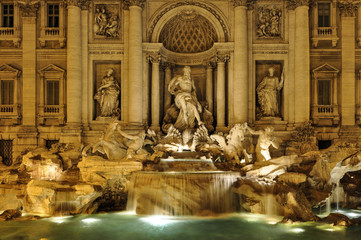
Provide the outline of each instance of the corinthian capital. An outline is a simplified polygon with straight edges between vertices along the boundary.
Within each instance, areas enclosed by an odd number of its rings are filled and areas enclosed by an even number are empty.
[[[232,0],[233,2],[234,7],[236,7],[243,6],[248,8],[249,9],[253,9],[255,1],[256,0]]]
[[[361,0],[339,0],[338,2],[338,6],[340,10],[341,16],[346,17],[355,17],[356,15],[357,10],[360,5]]]
[[[291,10],[293,10],[297,8],[297,7],[304,6],[309,6],[311,1],[309,0],[287,0],[287,8]]]
[[[22,0],[17,2],[18,5],[21,10],[23,18],[24,17],[36,17],[37,10],[39,9],[40,4],[38,0]]]
[[[144,6],[144,2],[145,4],[146,0],[124,0],[124,4],[128,6],[137,6],[143,8]]]

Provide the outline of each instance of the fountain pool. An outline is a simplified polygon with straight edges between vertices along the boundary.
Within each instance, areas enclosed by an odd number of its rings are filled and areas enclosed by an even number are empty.
[[[257,215],[236,213],[215,218],[177,217],[153,216],[141,216],[126,212],[88,215],[80,215],[72,217],[59,217],[43,219],[35,221],[16,221],[4,222],[0,224],[0,240],[14,239],[31,240],[47,239],[52,240],[62,240],[66,239],[77,240],[96,240],[100,239],[139,240],[158,239],[165,240],[170,239],[175,240],[179,239],[196,240],[208,239],[216,240],[220,239],[224,240],[243,239],[251,240],[262,239],[270,239],[274,240],[281,239],[292,239],[313,240],[326,239],[330,240],[355,239],[359,239],[361,232],[361,227],[344,228],[342,227],[332,227],[329,225],[322,225],[315,223],[306,223],[289,225],[285,224],[276,224],[280,218]],[[361,211],[350,211],[351,215],[355,217],[361,217]]]

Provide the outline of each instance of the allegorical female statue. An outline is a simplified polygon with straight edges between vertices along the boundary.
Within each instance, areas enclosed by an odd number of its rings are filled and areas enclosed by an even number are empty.
[[[283,72],[281,75],[281,79],[279,82],[279,78],[274,75],[275,69],[271,67],[267,70],[269,70],[269,74],[265,77],[262,80],[259,84],[256,89],[258,96],[258,100],[261,110],[262,116],[265,117],[274,117],[279,115],[279,107],[278,94],[282,88],[283,86],[284,81]]]
[[[108,117],[116,115],[119,113],[119,100],[120,88],[114,76],[114,70],[111,68],[107,70],[107,74],[103,77],[102,82],[95,95],[94,98],[99,103],[101,111],[101,116],[104,117]]]

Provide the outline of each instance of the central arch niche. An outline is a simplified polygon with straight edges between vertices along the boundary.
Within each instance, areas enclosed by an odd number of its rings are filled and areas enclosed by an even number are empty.
[[[193,10],[183,10],[166,23],[162,30],[159,38],[159,42],[163,43],[164,47],[169,50],[173,52],[180,53],[194,53],[203,52],[212,48],[214,42],[217,42],[217,34],[213,26],[205,17],[198,14]]]

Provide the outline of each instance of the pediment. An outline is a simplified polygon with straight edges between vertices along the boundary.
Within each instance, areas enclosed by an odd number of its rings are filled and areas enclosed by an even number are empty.
[[[50,77],[50,78],[54,77],[56,78],[60,78],[64,77],[65,73],[65,70],[60,67],[53,64],[50,64],[45,67],[39,70],[41,78],[42,77],[46,77],[46,78]]]
[[[0,74],[3,75],[12,75],[19,76],[21,72],[20,70],[10,65],[6,64],[0,66]]]
[[[65,71],[65,70],[53,64],[50,64],[45,67],[41,69],[40,68],[40,72],[44,73],[47,72],[53,72],[64,73]]]
[[[312,70],[312,72],[317,73],[338,73],[339,71],[338,69],[331,65],[327,63],[324,64]]]

